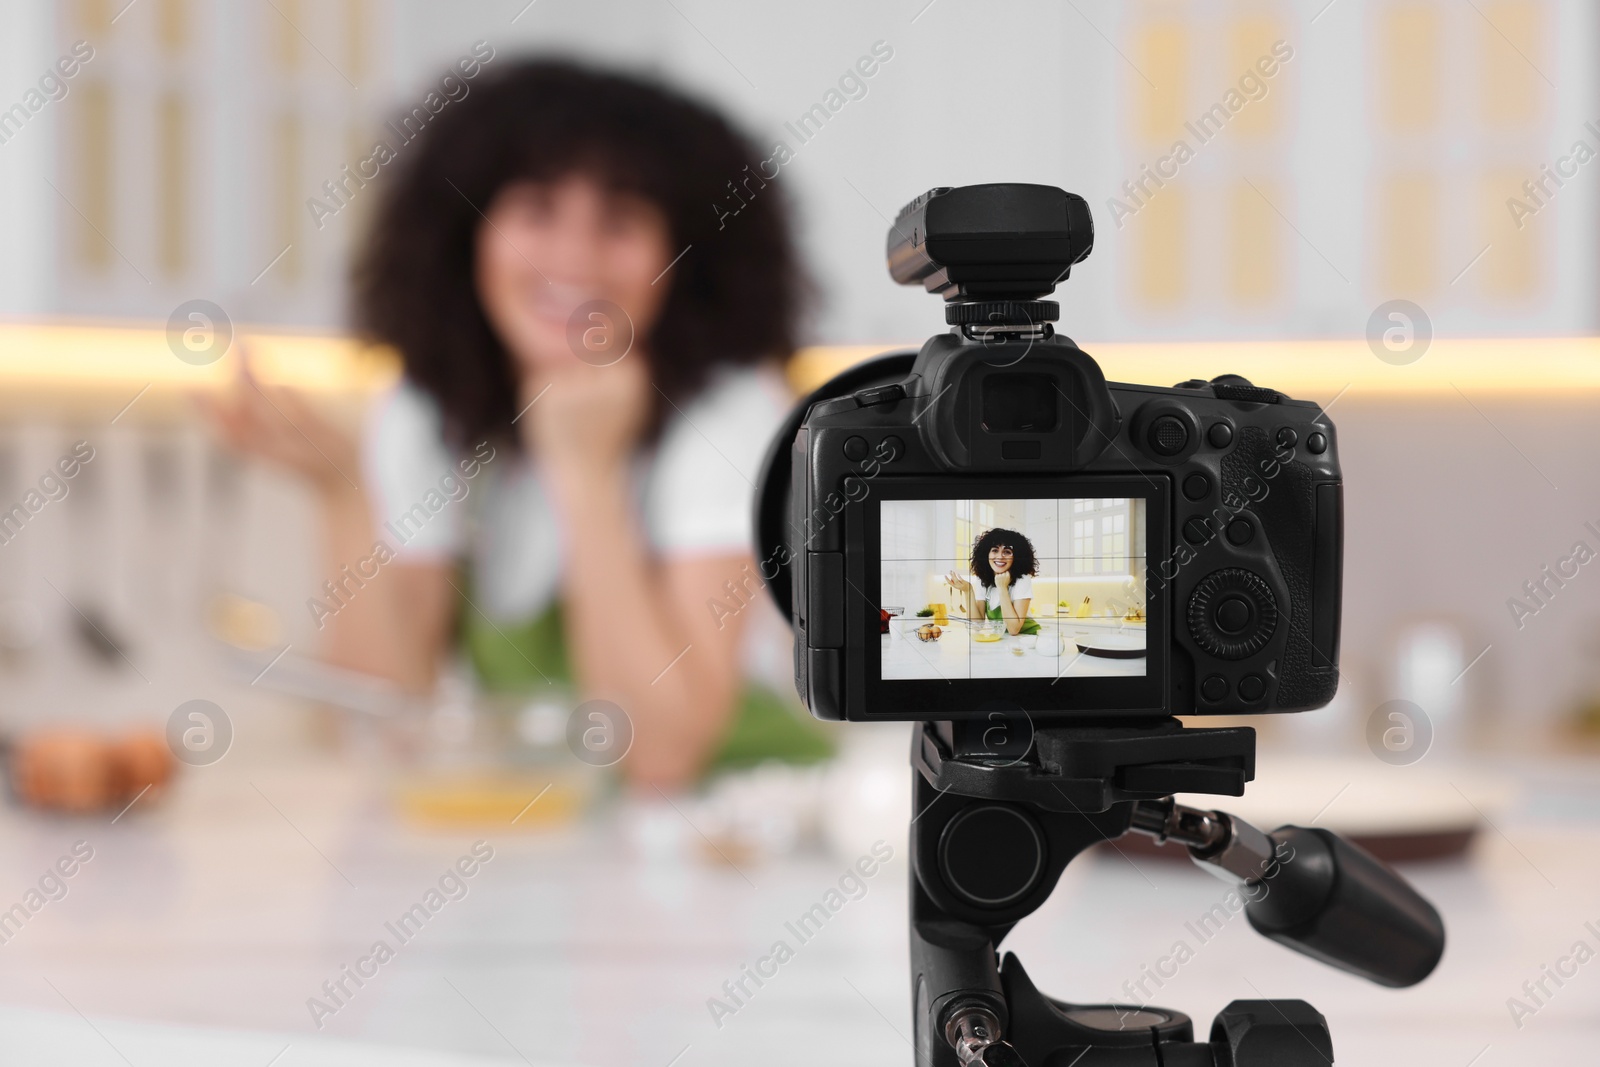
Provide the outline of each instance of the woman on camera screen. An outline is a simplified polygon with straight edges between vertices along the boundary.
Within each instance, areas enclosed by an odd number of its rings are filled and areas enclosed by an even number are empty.
[[[952,571],[946,578],[961,599],[963,615],[971,621],[1000,621],[1009,635],[1039,633],[1039,623],[1027,615],[1032,595],[1032,577],[1037,574],[1038,563],[1031,541],[1021,532],[1002,528],[994,528],[981,535],[974,544],[970,558],[971,576],[962,576]]]
[[[632,720],[633,740],[623,771],[644,784],[684,785],[710,766],[820,757],[827,745],[773,693],[744,683],[740,641],[760,584],[749,528],[755,469],[790,400],[777,366],[793,350],[801,274],[779,188],[758,178],[760,156],[715,111],[652,83],[558,61],[527,61],[485,73],[386,164],[374,219],[354,272],[355,323],[366,336],[399,351],[404,380],[375,406],[359,443],[319,418],[296,396],[264,394],[252,381],[215,414],[235,445],[300,471],[317,489],[325,519],[329,569],[376,558],[382,573],[317,615],[331,661],[426,692],[451,657],[465,658],[482,687],[540,698],[612,700]],[[744,191],[742,209],[726,211],[730,182]]]

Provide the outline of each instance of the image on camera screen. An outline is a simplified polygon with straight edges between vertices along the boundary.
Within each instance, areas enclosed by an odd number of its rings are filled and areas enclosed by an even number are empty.
[[[1146,519],[1148,500],[1136,498],[936,499],[880,500],[880,672],[882,680],[1144,677],[1146,670]]]

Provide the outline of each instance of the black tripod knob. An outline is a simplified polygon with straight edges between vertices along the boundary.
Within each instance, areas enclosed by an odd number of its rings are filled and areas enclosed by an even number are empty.
[[[1407,987],[1425,979],[1441,960],[1446,936],[1440,914],[1397,873],[1362,849],[1325,830],[1285,826],[1271,834],[1280,868],[1259,884],[1266,891],[1246,906],[1247,919],[1258,932],[1315,959],[1389,987]]]

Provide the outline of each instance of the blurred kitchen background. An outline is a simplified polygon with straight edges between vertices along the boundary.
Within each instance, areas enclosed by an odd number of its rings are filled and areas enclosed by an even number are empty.
[[[1096,214],[1097,248],[1059,291],[1063,328],[1117,380],[1165,384],[1232,371],[1328,406],[1339,428],[1347,506],[1342,689],[1326,711],[1261,723],[1264,821],[1300,819],[1379,836],[1447,837],[1474,857],[1420,866],[1419,882],[1511,948],[1465,942],[1471,974],[1444,975],[1400,1004],[1249,943],[1215,980],[1188,971],[1172,997],[1203,1023],[1237,972],[1315,1000],[1364,1062],[1410,1062],[1408,1018],[1453,1035],[1465,1064],[1485,1043],[1554,1049],[1597,1025],[1574,993],[1521,1032],[1501,1002],[1571,939],[1546,894],[1587,878],[1582,852],[1558,841],[1600,821],[1600,575],[1600,476],[1591,440],[1600,410],[1600,169],[1600,9],[1579,0],[1033,0],[753,5],[721,0],[8,0],[0,17],[0,510],[20,501],[82,440],[95,456],[22,526],[0,529],[0,733],[64,724],[161,730],[185,701],[208,700],[227,712],[234,750],[215,766],[184,766],[165,798],[140,801],[116,824],[13,814],[0,829],[8,902],[77,835],[105,844],[75,917],[46,911],[0,955],[0,999],[65,1016],[0,1018],[45,1047],[105,1050],[70,1014],[314,1036],[303,1003],[392,908],[343,896],[394,884],[397,908],[490,824],[515,836],[484,909],[326,1024],[339,1037],[502,1056],[535,1048],[557,1061],[693,1063],[806,1047],[806,1022],[838,1006],[864,1036],[850,1057],[906,1057],[902,922],[905,729],[841,731],[842,759],[812,772],[751,772],[674,802],[607,800],[610,784],[564,755],[559,712],[511,708],[512,738],[485,738],[481,701],[458,685],[410,722],[383,691],[317,669],[310,598],[324,579],[312,499],[295,483],[220,450],[192,401],[232,382],[247,337],[268,381],[301,386],[349,424],[395,378],[395,361],[344,336],[347,261],[377,194],[341,176],[479,40],[504,57],[557,51],[671,79],[736,115],[756,143],[795,152],[778,179],[794,206],[819,298],[789,378],[802,391],[851,362],[942,329],[934,298],[892,285],[883,267],[884,231],[901,204],[932,185],[1040,181],[1084,194]],[[801,962],[815,974],[716,1028],[702,1003],[820,891],[865,844],[888,835],[898,856],[854,916],[862,936]],[[1058,891],[1077,902],[1023,926],[1063,958],[1087,907],[1134,928],[1172,930],[1215,890],[1114,854]],[[1172,938],[1158,931],[1129,946],[1095,940],[1096,984],[1062,994],[1106,998]],[[802,144],[791,129],[879,41],[893,55]],[[784,682],[783,624],[769,612],[751,667]],[[180,359],[191,301],[215,304],[188,347],[226,353],[209,364]],[[823,975],[857,958],[869,971],[856,996]],[[111,1027],[121,1046],[181,1039]],[[745,897],[753,885],[789,902],[763,908]],[[77,57],[74,75],[44,84],[60,58]]]

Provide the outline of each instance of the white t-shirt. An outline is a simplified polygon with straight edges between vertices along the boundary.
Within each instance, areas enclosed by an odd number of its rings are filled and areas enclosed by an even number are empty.
[[[403,380],[369,415],[364,438],[363,467],[378,533],[403,561],[463,560],[472,565],[474,603],[496,620],[517,621],[537,616],[558,596],[564,556],[562,536],[545,490],[530,461],[508,448],[470,445],[458,456],[444,443],[438,406],[421,389]],[[752,511],[759,463],[793,399],[778,372],[764,368],[721,368],[695,400],[669,413],[657,446],[634,461],[634,480],[648,544],[663,557],[752,551]]]
[[[974,590],[981,591],[985,596],[987,607],[991,610],[1002,606],[999,589],[995,586],[984,587],[981,578],[972,573],[968,578]],[[1032,598],[1032,576],[1023,575],[1014,578],[1010,587],[1010,597],[1013,604],[1025,598]]]

